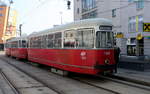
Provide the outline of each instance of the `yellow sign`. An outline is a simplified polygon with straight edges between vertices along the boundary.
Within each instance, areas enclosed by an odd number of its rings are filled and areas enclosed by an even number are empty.
[[[137,40],[141,40],[143,37],[141,33],[139,33],[136,38]]]
[[[136,32],[138,32],[138,28],[139,22],[138,24],[139,20],[137,15],[136,17]]]
[[[143,31],[146,32],[150,32],[150,23],[143,23]]]
[[[121,33],[117,33],[116,36],[116,38],[123,38],[125,36]]]

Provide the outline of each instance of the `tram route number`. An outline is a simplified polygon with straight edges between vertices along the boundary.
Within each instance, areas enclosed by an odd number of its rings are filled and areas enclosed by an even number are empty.
[[[112,30],[112,26],[99,26],[99,29],[102,30]]]
[[[143,23],[143,31],[146,32],[150,32],[150,23]]]

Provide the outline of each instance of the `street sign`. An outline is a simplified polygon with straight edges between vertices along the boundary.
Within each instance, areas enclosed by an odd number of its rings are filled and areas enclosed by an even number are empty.
[[[124,36],[122,32],[118,32],[115,37],[118,38],[124,38]]]
[[[146,32],[150,32],[150,23],[143,23],[143,31]]]

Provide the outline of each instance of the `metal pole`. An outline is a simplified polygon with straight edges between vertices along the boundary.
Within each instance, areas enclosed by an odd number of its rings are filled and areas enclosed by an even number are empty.
[[[22,24],[19,25],[20,36],[21,38],[22,32]]]
[[[63,24],[62,19],[63,21],[62,17],[62,14],[64,13],[60,12],[61,20],[61,24]]]

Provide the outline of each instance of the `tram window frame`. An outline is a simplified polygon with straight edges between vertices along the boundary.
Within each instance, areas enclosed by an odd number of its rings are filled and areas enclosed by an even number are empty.
[[[96,48],[112,48],[114,45],[113,40],[114,42],[113,33],[112,31],[97,31],[96,34]],[[108,45],[108,41],[109,43],[108,38],[108,33],[111,33],[111,38],[110,45]],[[103,32],[105,35],[102,35]],[[99,40],[98,37],[97,36],[99,36]],[[105,40],[104,38],[105,36]],[[97,35],[98,34],[100,35]]]
[[[41,46],[41,48],[47,48],[47,35],[43,35],[41,41],[42,41]]]
[[[75,38],[76,34],[76,31],[73,29],[69,30],[64,31],[64,34],[63,41],[64,39],[63,44],[64,48],[76,48],[76,36]]]
[[[95,35],[95,31],[94,28],[82,28],[82,29],[78,29],[77,33],[76,33],[76,41],[79,41],[77,42],[77,48],[94,48],[94,45],[95,43],[94,43],[95,36],[94,35]],[[90,36],[87,37],[87,34],[85,35],[85,33],[87,33],[89,31],[91,32],[91,37]],[[81,37],[79,38],[79,37]],[[90,33],[89,33],[90,34]],[[81,36],[80,36],[81,35]],[[90,41],[90,42],[89,42]],[[92,42],[91,41],[92,41]],[[91,43],[91,44],[90,43]]]
[[[62,32],[59,32],[55,33],[54,37],[55,35],[54,40],[54,47],[57,48],[61,48],[62,46]]]
[[[33,37],[29,38],[29,48],[33,48],[33,43],[32,38]]]
[[[23,48],[27,48],[27,40],[21,40],[21,47]],[[24,42],[26,43],[23,43]]]
[[[47,48],[53,48],[54,46],[54,33],[52,34],[48,34],[47,37],[47,43],[46,41],[47,45]]]

